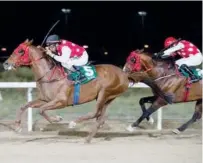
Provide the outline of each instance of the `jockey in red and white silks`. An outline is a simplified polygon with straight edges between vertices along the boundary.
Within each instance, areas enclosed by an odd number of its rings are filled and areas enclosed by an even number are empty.
[[[62,66],[68,69],[69,70],[74,71],[76,70],[72,67],[75,66],[83,66],[87,64],[88,62],[88,58],[89,58],[88,54],[84,48],[76,44],[66,40],[61,40],[58,35],[52,35],[47,38],[46,43],[48,47],[46,47],[46,53],[57,61],[60,62],[61,62]]]
[[[195,80],[195,76],[194,75],[189,68],[189,67],[193,66],[199,66],[203,61],[203,57],[200,51],[194,44],[190,42],[185,40],[182,40],[180,41],[170,48],[164,51],[162,56],[160,57],[165,58],[166,58],[170,56],[174,56],[177,55],[181,56],[181,59],[176,60],[175,63],[179,68],[183,68],[190,76],[193,79],[191,80]],[[172,44],[173,43],[177,41],[174,37],[169,37],[165,40],[164,44],[165,48],[166,48]]]
[[[188,66],[196,66],[200,65],[203,61],[203,57],[200,51],[194,44],[190,42],[185,40],[182,40],[177,43],[177,44],[170,48],[164,51],[163,57],[173,55],[180,55],[182,58],[176,61],[176,63],[179,67],[183,64],[186,64]],[[165,48],[169,46],[174,42],[176,41],[176,39],[172,37],[170,37],[166,39],[164,44]],[[175,52],[177,53],[174,53]]]

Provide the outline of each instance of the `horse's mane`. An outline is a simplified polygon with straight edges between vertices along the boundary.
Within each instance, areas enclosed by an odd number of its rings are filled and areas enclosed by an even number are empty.
[[[35,50],[42,53],[43,58],[47,60],[49,64],[50,63],[53,67],[53,65],[57,65],[58,62],[56,61],[45,53],[45,49],[44,48],[40,46],[36,46],[32,44],[28,45]]]
[[[153,54],[154,53],[144,52],[144,49],[139,50],[141,49],[137,49],[134,51],[138,54],[142,54],[147,56],[151,58],[152,63],[155,65],[159,64],[164,65],[162,64],[167,65],[172,65],[172,68],[174,66],[172,61],[168,59],[169,60],[156,60],[152,58]]]

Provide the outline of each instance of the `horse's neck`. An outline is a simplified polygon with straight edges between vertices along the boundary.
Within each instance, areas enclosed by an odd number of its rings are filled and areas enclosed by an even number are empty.
[[[35,49],[32,49],[30,53],[31,57],[30,55],[32,62],[32,69],[34,73],[35,78],[36,80],[42,77],[49,71],[50,71],[50,69],[52,66],[49,60],[45,57],[43,57],[43,53]]]

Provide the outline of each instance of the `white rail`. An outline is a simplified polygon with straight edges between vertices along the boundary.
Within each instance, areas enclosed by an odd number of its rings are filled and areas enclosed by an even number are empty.
[[[36,82],[0,82],[0,88],[27,88],[27,100],[28,102],[32,101],[32,92],[33,88],[36,88]],[[162,108],[160,108],[157,112],[157,130],[161,130],[162,128]],[[33,124],[32,117],[32,108],[28,108],[28,120],[27,124],[28,126],[28,130],[29,132],[32,131],[32,122]],[[131,88],[149,88],[148,86],[143,83],[139,83],[135,84],[132,86],[128,86]],[[1,97],[1,93],[0,95]]]

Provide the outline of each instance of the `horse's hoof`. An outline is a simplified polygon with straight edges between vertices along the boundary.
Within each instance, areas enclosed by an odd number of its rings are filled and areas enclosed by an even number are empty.
[[[148,121],[149,124],[152,125],[154,124],[154,120],[151,116]]]
[[[76,124],[74,121],[71,121],[69,124],[69,128],[75,128]]]
[[[178,134],[182,133],[177,129],[173,129],[175,130],[172,130],[173,133],[178,135]]]
[[[44,128],[40,128],[40,131],[44,131]]]
[[[50,117],[52,122],[57,123],[63,120],[64,119],[60,116],[56,115],[57,116]]]
[[[89,138],[86,138],[84,143],[86,144],[90,144],[91,142],[91,138],[87,137]]]
[[[130,132],[134,132],[136,129],[136,127],[133,127],[130,125],[125,129]]]
[[[20,133],[22,132],[22,128],[20,126],[15,128],[15,132]]]
[[[64,119],[62,117],[57,115],[56,118],[58,122],[62,121]]]

